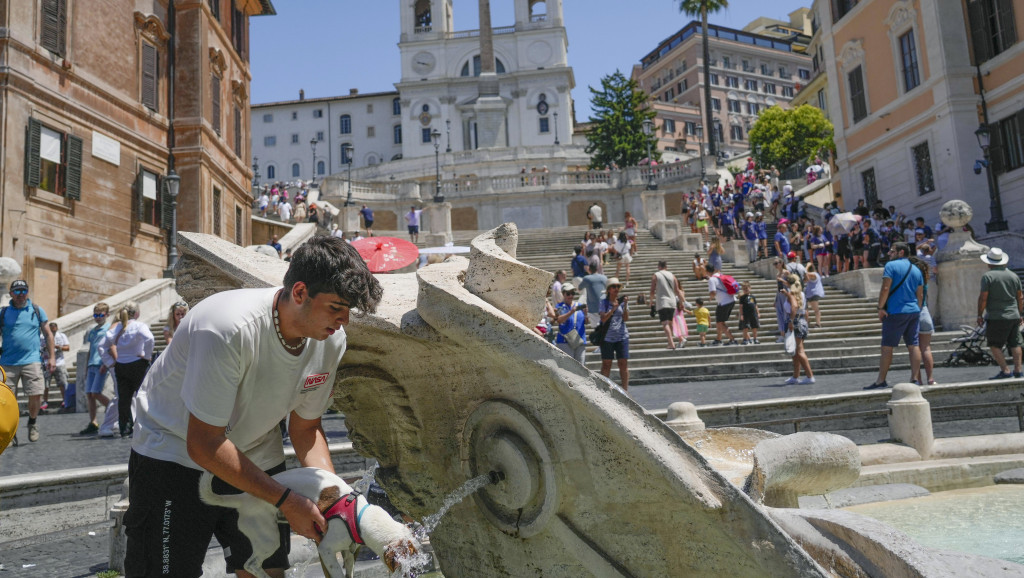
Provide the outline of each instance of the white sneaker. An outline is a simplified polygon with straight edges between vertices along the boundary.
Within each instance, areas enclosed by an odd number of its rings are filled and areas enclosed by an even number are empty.
[[[793,385],[798,383],[798,379],[794,377],[790,377],[782,383],[785,385]]]
[[[813,377],[804,377],[806,378],[802,378],[796,383],[802,385],[815,383],[815,378]]]

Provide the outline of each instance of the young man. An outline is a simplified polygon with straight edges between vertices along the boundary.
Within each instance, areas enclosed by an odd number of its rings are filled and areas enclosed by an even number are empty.
[[[714,269],[710,262],[706,267],[709,276],[708,281],[708,289],[711,299],[716,299],[717,305],[715,310],[716,330],[716,339],[712,342],[712,346],[723,345],[723,335],[728,338],[726,345],[739,345],[727,325],[735,304],[735,297],[727,292],[726,287],[720,276]]]
[[[878,313],[882,326],[881,358],[878,378],[870,385],[863,388],[869,390],[889,387],[886,378],[893,356],[893,351],[902,338],[906,345],[909,353],[912,375],[918,375],[922,358],[919,346],[919,320],[924,291],[923,276],[920,270],[909,261],[910,249],[906,243],[895,243],[890,251],[890,259],[884,267],[882,285],[878,301]]]
[[[354,248],[337,237],[316,236],[295,251],[281,288],[234,290],[211,295],[192,309],[176,330],[172,343],[151,367],[134,402],[137,418],[129,466],[130,506],[125,518],[127,541],[125,576],[198,576],[212,535],[224,546],[228,572],[248,576],[240,569],[252,550],[245,536],[238,530],[236,511],[204,505],[198,497],[198,480],[203,469],[215,473],[214,490],[220,493],[245,492],[276,506],[296,533],[317,541],[326,523],[315,503],[277,483],[270,475],[284,470],[284,450],[278,423],[289,417],[289,435],[300,464],[334,472],[320,418],[329,405],[337,368],[346,347],[345,325],[349,322],[350,308],[373,313],[382,295],[382,289]],[[273,574],[281,576],[287,567],[288,532],[281,534],[281,549],[269,559]]]
[[[405,214],[405,219],[407,222],[408,233],[410,237],[411,242],[416,243],[418,242],[419,229],[422,210],[417,209],[415,206],[411,206],[409,212]]]
[[[98,433],[99,427],[96,419],[98,403],[105,408],[110,404],[110,399],[103,395],[104,386],[107,374],[107,369],[103,364],[101,357],[100,347],[110,326],[108,319],[109,309],[108,304],[101,302],[94,306],[93,318],[96,324],[84,337],[84,343],[89,344],[89,352],[85,387],[90,421],[86,428],[80,431],[80,435],[90,435]]]
[[[783,259],[790,251],[790,245],[788,237],[788,219],[779,219],[777,226],[777,231],[774,236],[775,255]]]
[[[676,277],[667,268],[667,261],[661,260],[657,264],[658,270],[652,276],[649,295],[650,302],[657,313],[667,340],[667,349],[675,350],[672,326],[677,307],[682,307],[685,302],[685,295]]]
[[[44,372],[45,377],[42,409],[47,409],[49,405],[49,389],[51,378],[55,380],[59,389],[61,402],[59,411],[64,412],[67,408],[64,402],[66,396],[68,381],[68,376],[65,363],[64,352],[69,351],[70,345],[66,335],[58,331],[58,325],[54,322],[50,322],[49,326],[51,333],[55,355],[55,366],[53,370]],[[40,333],[40,353],[42,357],[47,353],[48,344],[43,333]]]
[[[980,259],[988,265],[989,271],[982,276],[977,308],[979,326],[987,320],[986,335],[992,355],[1000,368],[1000,372],[991,379],[1019,378],[1024,376],[1022,368],[1022,343],[1021,326],[1024,309],[1024,295],[1020,279],[1015,272],[1006,269],[1010,256],[998,248],[993,248]],[[1010,350],[1014,367],[1012,374],[1002,350],[1005,345]]]
[[[373,211],[364,204],[359,212],[362,217],[363,217],[365,228],[367,232],[367,237],[373,237],[373,232],[372,230],[374,222],[374,215]]]
[[[48,325],[48,319],[44,310],[31,302],[28,296],[29,288],[27,281],[18,279],[10,284],[10,304],[1,309],[3,313],[0,319],[0,331],[2,335],[3,352],[0,356],[0,362],[6,374],[9,387],[16,393],[19,380],[28,398],[28,438],[30,442],[38,441],[40,435],[36,421],[41,406],[44,389],[43,363],[47,363],[47,369],[52,372],[56,364],[53,336]],[[48,356],[40,354],[40,331],[42,331],[47,342],[46,351]]]

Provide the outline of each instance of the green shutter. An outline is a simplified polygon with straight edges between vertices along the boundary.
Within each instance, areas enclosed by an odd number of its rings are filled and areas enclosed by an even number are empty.
[[[997,18],[999,22],[1001,37],[1001,50],[1004,51],[1009,49],[1017,40],[1015,26],[1015,19],[1012,0],[997,0],[996,4],[997,14]]]
[[[65,172],[66,176],[66,182],[65,197],[77,201],[81,200],[82,176],[83,142],[81,138],[70,134],[66,136],[67,146],[67,151]]]
[[[66,0],[41,0],[41,15],[40,44],[49,51],[63,57],[66,52],[66,30],[67,26],[66,13]]]
[[[143,191],[144,187],[144,170],[140,167],[136,177],[136,180],[134,194],[134,203],[136,206],[136,219],[141,222],[145,222],[144,201]]]
[[[30,116],[26,131],[25,160],[25,184],[30,187],[39,187],[41,179],[41,165],[40,150],[41,132],[42,124]]]
[[[161,225],[163,229],[172,230],[173,203],[170,195],[166,189],[167,180],[161,177],[159,183],[159,187],[161,203]]]
[[[969,0],[967,4],[968,8],[968,13],[969,25],[974,53],[974,64],[979,65],[992,57],[990,36],[985,16],[985,9],[982,0]]]
[[[157,49],[153,46],[147,43],[143,43],[142,50],[142,83],[141,102],[149,109],[156,111],[158,106],[157,75],[158,66]]]
[[[215,132],[219,136],[221,132],[221,79],[215,75],[212,78],[211,86],[212,94],[212,117],[211,121]]]

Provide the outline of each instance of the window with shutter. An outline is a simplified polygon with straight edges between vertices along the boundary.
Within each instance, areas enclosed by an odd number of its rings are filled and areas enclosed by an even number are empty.
[[[41,19],[40,44],[49,51],[62,57],[66,56],[67,4],[67,0],[41,0]]]
[[[167,189],[167,183],[166,179],[161,178],[159,184],[161,203],[161,217],[160,226],[166,230],[172,230],[174,215],[174,200],[169,193]]]
[[[82,168],[82,160],[83,142],[81,138],[73,135],[67,135],[67,153],[65,171],[66,169],[66,183],[65,196],[70,199],[78,201],[81,200]]]
[[[156,47],[148,43],[142,43],[142,66],[141,99],[142,104],[153,111],[158,111],[158,84],[157,80],[158,68],[158,53]]]
[[[215,187],[213,191],[213,235],[218,236],[222,235],[221,218],[221,190]]]
[[[974,63],[979,65],[1010,48],[1017,40],[1013,0],[971,0],[967,2],[968,8],[968,17],[974,54]]]
[[[211,122],[214,130],[219,137],[221,134],[221,78],[213,74],[211,82],[212,102],[212,115]]]
[[[164,227],[166,209],[163,191],[164,180],[159,174],[141,167],[137,176],[135,196],[138,221],[154,227]]]
[[[25,184],[30,187],[38,187],[40,184],[41,168],[40,147],[42,124],[30,117],[26,130],[25,163]]]
[[[865,96],[862,68],[859,66],[848,74],[848,85],[852,109],[852,117],[854,123],[858,122],[867,116],[866,94]]]
[[[238,246],[243,244],[243,235],[244,229],[243,212],[241,207],[237,206],[235,208],[235,242]]]
[[[83,152],[82,138],[50,129],[30,116],[26,129],[25,160],[25,182],[26,186],[58,195],[66,196],[73,200],[80,200],[81,192]]]
[[[237,156],[242,157],[242,120],[241,109],[237,105],[234,109],[234,151]]]

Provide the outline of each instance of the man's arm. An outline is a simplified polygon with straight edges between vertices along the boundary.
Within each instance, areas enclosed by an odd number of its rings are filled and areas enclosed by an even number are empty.
[[[886,307],[892,282],[892,279],[887,277],[883,277],[881,289],[879,294],[878,309],[879,320],[884,319],[887,315]]]
[[[334,472],[329,450],[321,419],[308,420],[303,418],[293,411],[290,416],[288,424],[289,435],[298,460],[304,467],[314,467],[332,472]]]
[[[917,287],[916,292],[916,298],[919,309],[923,308],[924,304],[924,288],[923,284]]]
[[[977,320],[980,322],[977,324],[981,325],[984,320],[984,313],[986,308],[988,292],[986,291],[981,291],[979,294],[977,309]]]
[[[48,324],[43,323],[42,329],[46,339],[47,349],[49,355],[48,364],[48,371],[53,372],[56,367],[54,336]]]
[[[652,305],[656,305],[654,301],[656,293],[657,279],[657,274],[653,274],[651,279],[650,288],[649,299]],[[676,284],[678,289],[678,282],[677,284]]]
[[[199,465],[231,485],[271,504],[276,504],[285,493],[287,488],[261,470],[226,437],[226,428],[208,424],[190,414],[187,436],[187,448],[189,457]],[[319,542],[321,536],[315,527],[326,528],[326,523],[316,505],[308,499],[292,491],[279,509],[287,519],[293,531],[305,537]],[[305,454],[309,454],[311,448],[307,447]],[[296,441],[293,437],[293,446]]]

